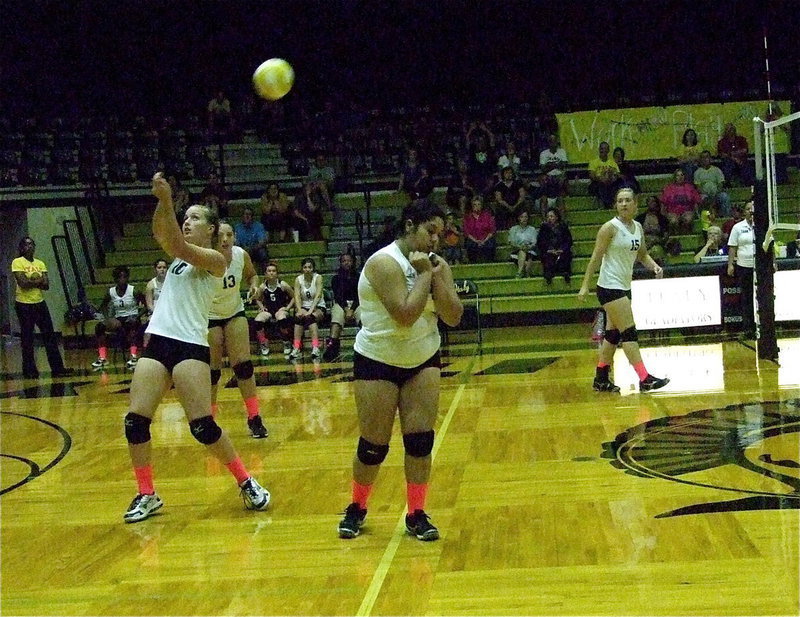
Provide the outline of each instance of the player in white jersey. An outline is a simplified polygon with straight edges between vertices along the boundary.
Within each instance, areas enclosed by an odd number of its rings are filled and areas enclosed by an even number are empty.
[[[250,356],[249,327],[240,290],[242,279],[248,284],[248,301],[258,293],[259,279],[249,255],[243,248],[234,245],[235,239],[234,228],[227,222],[221,222],[219,229],[219,250],[226,258],[227,268],[223,277],[223,285],[214,298],[209,317],[209,341],[211,354],[212,416],[216,417],[218,384],[221,376],[223,358],[226,354],[237,380],[237,384],[246,408],[248,427],[253,438],[266,438],[268,433],[260,415],[259,404],[254,377],[254,368]]]
[[[141,327],[140,310],[145,305],[145,297],[128,283],[130,272],[128,266],[116,266],[111,274],[116,284],[109,289],[100,306],[100,312],[107,315],[105,319],[97,324],[95,328],[96,343],[98,350],[98,359],[92,363],[93,370],[104,370],[108,364],[107,355],[107,332],[113,333],[121,330],[129,347],[130,356],[126,364],[127,368],[134,368],[138,360],[138,340],[140,336]]]
[[[246,508],[265,510],[270,502],[270,494],[250,476],[228,437],[211,416],[210,354],[207,340],[209,310],[226,268],[225,257],[212,247],[218,230],[218,219],[215,211],[204,205],[193,205],[187,209],[182,229],[177,225],[172,200],[172,189],[160,172],[153,177],[153,193],[158,199],[152,222],[153,234],[163,250],[175,258],[169,268],[160,297],[147,329],[152,337],[135,369],[130,388],[130,409],[125,418],[124,429],[139,491],[124,516],[125,522],[132,523],[147,519],[164,505],[154,490],[150,427],[155,411],[172,384],[189,422],[192,435],[226,466],[238,483]]]
[[[666,378],[657,378],[649,374],[642,360],[631,305],[631,285],[634,262],[638,260],[658,278],[663,277],[663,269],[648,255],[641,224],[634,219],[637,209],[637,201],[632,188],[622,188],[617,191],[615,199],[617,216],[601,226],[578,296],[579,300],[584,302],[588,293],[591,279],[599,264],[600,270],[597,287],[597,297],[606,314],[606,328],[603,342],[600,348],[593,388],[598,391],[619,392],[619,388],[612,383],[609,376],[614,354],[618,345],[622,345],[623,351],[639,377],[641,392],[661,388],[670,381]]]
[[[430,474],[435,421],[438,413],[440,373],[438,318],[452,326],[459,324],[464,309],[455,290],[450,266],[440,257],[433,255],[444,227],[442,211],[427,200],[420,198],[405,208],[402,215],[402,228],[396,241],[378,251],[367,260],[359,279],[358,287],[362,325],[354,346],[354,390],[360,430],[360,437],[353,463],[352,502],[346,509],[337,531],[342,539],[358,536],[367,512],[367,502],[380,467],[388,452],[395,416],[399,414],[405,450],[408,513],[405,520],[407,532],[424,541],[437,540],[440,534],[424,510]]]
[[[295,319],[293,347],[290,357],[293,361],[302,355],[302,339],[304,331],[308,327],[312,342],[311,357],[318,360],[322,355],[319,338],[319,323],[324,320],[327,311],[323,294],[323,280],[321,275],[316,272],[315,261],[311,258],[304,258],[301,262],[302,273],[296,278],[294,286]]]
[[[145,300],[148,312],[148,319],[153,313],[161,291],[167,273],[168,265],[167,260],[159,257],[154,263],[155,276],[147,283],[145,291]],[[148,345],[150,334],[145,332],[143,344],[144,348]]]

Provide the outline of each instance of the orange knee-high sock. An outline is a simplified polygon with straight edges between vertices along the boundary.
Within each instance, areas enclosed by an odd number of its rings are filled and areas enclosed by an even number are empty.
[[[633,366],[634,369],[638,376],[640,380],[644,380],[649,374],[643,362],[639,362]]]
[[[98,357],[101,359],[106,360],[107,358],[107,347],[105,346],[100,346],[102,347],[98,347]]]
[[[368,485],[360,484],[354,480],[352,484],[352,488],[353,502],[357,503],[361,509],[366,509],[368,499],[371,493],[373,486],[372,484]]]
[[[420,484],[407,483],[407,493],[408,511],[410,514],[418,510],[424,510],[428,487],[428,483]]]
[[[268,343],[268,339],[263,329],[260,329],[256,331],[256,336],[257,340],[260,344],[264,344]]]
[[[154,494],[153,475],[153,469],[151,464],[143,467],[134,467],[134,472],[138,487],[139,494],[147,494],[149,495]]]
[[[136,345],[131,345],[129,349],[130,353],[131,356],[136,357],[138,356],[138,346]]]
[[[259,402],[257,396],[253,396],[244,400],[245,405],[247,412],[248,419],[251,419],[259,414]]]
[[[234,460],[226,464],[227,469],[230,471],[235,478],[238,484],[241,484],[251,476],[247,471],[240,457],[237,456]]]

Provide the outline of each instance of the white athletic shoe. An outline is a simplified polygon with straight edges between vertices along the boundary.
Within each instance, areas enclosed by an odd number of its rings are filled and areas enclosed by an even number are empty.
[[[290,351],[289,358],[292,359],[297,359],[299,358],[301,354],[301,350],[297,348],[292,348],[291,353]]]
[[[138,357],[132,355],[126,363],[126,367],[129,369],[134,369],[136,366],[138,362]]]
[[[92,369],[98,370],[103,368],[107,366],[108,365],[108,361],[107,359],[98,357],[99,358],[90,365],[94,368]]]
[[[138,522],[150,517],[163,506],[162,500],[154,493],[150,495],[139,494],[134,498],[125,514],[123,518],[126,523],[131,523]]]
[[[312,346],[311,357],[313,358],[317,358],[321,357],[321,353],[322,353],[319,347],[318,346],[314,346],[313,348]]]
[[[265,357],[269,356],[270,352],[270,348],[268,343],[263,343],[261,344],[260,345],[260,355],[264,357]]]
[[[265,510],[269,505],[271,497],[270,493],[257,482],[254,478],[250,477],[240,485],[241,493],[246,508],[254,510]]]
[[[287,343],[288,344],[284,344],[283,350],[283,354],[287,360],[291,355],[292,351],[292,345]]]

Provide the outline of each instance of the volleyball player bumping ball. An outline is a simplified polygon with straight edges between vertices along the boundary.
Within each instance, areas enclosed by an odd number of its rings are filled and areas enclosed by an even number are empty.
[[[631,283],[634,263],[638,260],[658,278],[663,277],[663,270],[648,254],[643,235],[641,223],[633,219],[637,211],[637,202],[634,192],[629,188],[622,188],[616,192],[615,203],[617,213],[616,217],[602,225],[598,232],[593,252],[587,267],[578,296],[580,301],[585,302],[591,279],[599,264],[600,270],[597,286],[597,297],[606,314],[606,328],[604,338],[599,350],[599,356],[593,386],[594,390],[602,392],[619,392],[620,388],[610,380],[610,370],[616,348],[619,344],[639,377],[640,391],[649,391],[661,388],[669,382],[669,378],[658,378],[648,373],[641,356],[631,305]]]
[[[211,404],[210,352],[207,338],[209,311],[227,266],[225,257],[213,248],[218,230],[218,218],[215,211],[205,205],[193,205],[187,210],[181,231],[174,214],[171,188],[160,172],[154,175],[152,190],[158,201],[152,220],[153,234],[162,249],[173,258],[147,330],[151,338],[135,368],[130,389],[130,409],[125,417],[124,428],[139,491],[124,515],[125,522],[132,523],[147,519],[162,507],[164,503],[154,491],[150,427],[155,412],[165,393],[174,383],[178,399],[185,411],[192,435],[223,463],[236,479],[246,508],[258,510],[266,510],[271,496],[248,472],[229,439],[210,414]]]
[[[219,248],[227,263],[222,286],[213,299],[208,323],[211,358],[211,374],[212,394],[211,409],[212,417],[216,418],[218,409],[217,396],[223,358],[226,353],[237,380],[237,384],[246,408],[248,428],[252,437],[258,439],[267,437],[269,433],[262,421],[254,376],[254,368],[250,356],[249,327],[240,290],[242,279],[248,284],[248,302],[259,293],[259,279],[249,254],[242,248],[234,245],[235,235],[232,226],[226,221],[221,221],[219,228]]]
[[[367,260],[358,281],[358,288],[362,325],[354,345],[354,392],[360,431],[357,449],[353,462],[352,500],[337,528],[340,538],[354,538],[359,534],[367,513],[367,502],[382,463],[387,456],[395,415],[399,414],[404,447],[408,513],[405,519],[406,531],[422,541],[437,540],[440,534],[424,510],[431,468],[431,456],[434,440],[434,425],[438,412],[441,367],[439,350],[441,342],[437,325],[439,317],[450,326],[458,325],[464,308],[456,293],[450,267],[443,259],[429,252],[436,251],[445,216],[440,209],[426,200],[420,199],[407,206],[402,213],[402,229],[394,242],[378,251]]]

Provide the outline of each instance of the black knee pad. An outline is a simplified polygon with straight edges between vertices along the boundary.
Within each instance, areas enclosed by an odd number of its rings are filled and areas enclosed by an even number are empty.
[[[252,361],[248,360],[240,363],[233,366],[233,370],[235,375],[237,379],[246,380],[252,377],[254,373],[254,367]]]
[[[217,442],[220,438],[222,434],[222,430],[217,424],[210,414],[189,422],[189,426],[192,434],[196,440],[205,445],[211,445]]]
[[[212,369],[210,370],[211,380],[211,384],[213,385],[217,385],[220,380],[221,376],[221,370],[219,369]]]
[[[406,453],[410,456],[420,458],[430,455],[433,447],[434,439],[434,430],[429,431],[405,434],[403,436],[403,441]]]
[[[621,334],[618,329],[605,330],[604,339],[613,345],[618,345],[620,341]]]
[[[358,442],[357,455],[359,461],[366,465],[380,465],[385,459],[389,450],[389,445],[380,445],[369,442],[362,437],[360,437]]]
[[[637,330],[635,326],[632,326],[627,329],[621,332],[620,337],[620,342],[624,343],[627,342],[634,342],[638,341],[638,334]]]
[[[124,418],[125,435],[129,444],[143,444],[151,440],[150,429],[151,419],[129,411]]]

